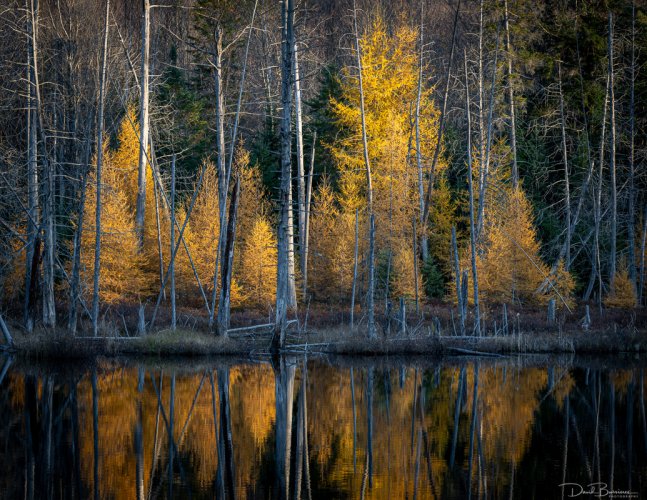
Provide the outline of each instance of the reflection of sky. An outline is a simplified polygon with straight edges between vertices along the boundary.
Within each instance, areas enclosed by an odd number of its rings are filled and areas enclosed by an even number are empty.
[[[646,433],[639,371],[605,372],[557,368],[520,368],[504,363],[478,366],[478,378],[473,364],[424,368],[352,368],[310,363],[305,381],[302,363],[278,376],[269,364],[260,363],[188,372],[185,365],[162,370],[113,365],[97,368],[95,392],[91,372],[37,377],[11,368],[0,389],[3,420],[0,457],[6,466],[0,474],[0,489],[9,497],[23,497],[32,484],[36,499],[56,490],[65,497],[93,495],[96,477],[101,498],[137,498],[138,489],[150,498],[168,496],[171,483],[173,496],[212,497],[227,488],[232,477],[236,497],[266,498],[278,489],[276,462],[287,453],[288,494],[317,497],[430,498],[466,498],[471,486],[472,496],[508,497],[512,487],[514,497],[552,498],[562,496],[558,484],[565,481],[587,484],[600,475],[602,480],[613,478],[617,489],[637,489],[647,476]],[[291,420],[290,447],[277,440],[275,379],[291,401],[280,414]],[[229,392],[227,401],[224,379],[229,373]],[[219,431],[231,427],[230,441]],[[94,415],[93,393],[98,404],[96,421]],[[144,378],[141,392],[137,389],[141,374]],[[94,426],[99,430],[95,449]],[[283,433],[287,422],[278,422]],[[372,399],[366,392],[372,386]]]

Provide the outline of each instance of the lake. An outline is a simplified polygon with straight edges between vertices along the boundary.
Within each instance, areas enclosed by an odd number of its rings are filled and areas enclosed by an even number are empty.
[[[490,358],[326,359],[321,357],[268,359],[101,360],[94,362],[36,364],[0,357],[0,464],[0,498],[99,498],[114,499],[149,498],[475,498],[594,498],[589,494],[616,491],[636,499],[647,493],[647,429],[643,362],[637,358],[616,359],[513,357]]]

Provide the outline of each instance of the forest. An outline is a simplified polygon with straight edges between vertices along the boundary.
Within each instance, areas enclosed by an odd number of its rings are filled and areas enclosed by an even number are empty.
[[[643,76],[647,53],[647,14],[643,0],[236,0],[1,0],[0,7],[0,325],[9,342],[10,332],[65,332],[80,336],[134,335],[163,329],[201,329],[226,337],[230,331],[263,323],[273,332],[272,348],[282,348],[293,324],[350,327],[371,339],[390,332],[410,332],[416,324],[469,336],[493,335],[548,322],[549,329],[610,327],[615,320],[634,329],[645,323],[647,212],[647,79]]]

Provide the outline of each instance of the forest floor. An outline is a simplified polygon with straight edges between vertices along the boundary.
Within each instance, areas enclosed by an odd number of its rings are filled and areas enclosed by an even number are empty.
[[[520,353],[547,354],[551,353],[604,354],[647,352],[647,310],[590,310],[591,325],[585,329],[582,325],[583,307],[569,314],[559,314],[554,323],[547,323],[544,310],[508,310],[506,315],[500,309],[484,310],[483,317],[484,333],[480,336],[474,336],[470,317],[465,336],[459,335],[456,319],[449,305],[428,305],[418,314],[410,313],[405,332],[395,314],[390,319],[382,314],[376,317],[378,334],[376,339],[368,339],[366,332],[366,318],[358,315],[356,329],[348,326],[348,312],[333,308],[315,308],[301,313],[290,322],[285,349],[287,354],[392,355],[412,355],[419,354],[497,356]],[[223,355],[263,356],[269,354],[271,339],[271,315],[242,311],[233,313],[231,334],[225,339],[209,332],[207,318],[189,310],[180,313],[179,327],[174,331],[160,328],[168,323],[163,313],[159,321],[160,329],[142,336],[131,335],[136,329],[136,311],[119,312],[120,321],[104,322],[97,338],[83,332],[74,337],[63,331],[36,331],[28,335],[14,323],[12,330],[14,346],[0,345],[0,351],[6,350],[28,358],[85,358],[95,356],[143,355],[162,356],[200,356]]]

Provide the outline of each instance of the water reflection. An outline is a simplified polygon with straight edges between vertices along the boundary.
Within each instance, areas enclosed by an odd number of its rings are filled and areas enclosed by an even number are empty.
[[[0,457],[4,466],[0,474],[0,498],[429,498],[567,498],[576,486],[558,487],[563,483],[607,483],[607,489],[647,493],[647,426],[644,397],[644,372],[640,366],[606,369],[603,363],[544,366],[517,359],[501,360],[418,362],[409,365],[397,362],[348,362],[336,365],[287,357],[270,362],[188,362],[159,365],[131,362],[102,362],[89,366],[32,367],[5,358],[0,360]]]

